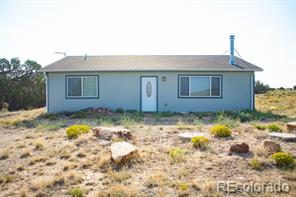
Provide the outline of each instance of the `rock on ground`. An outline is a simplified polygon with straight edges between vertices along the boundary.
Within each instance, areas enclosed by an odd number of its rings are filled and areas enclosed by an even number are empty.
[[[103,139],[108,140],[112,139],[112,137],[117,136],[115,137],[127,139],[132,139],[133,137],[130,131],[131,130],[126,129],[122,127],[95,127],[93,128],[94,134],[95,136]]]
[[[267,139],[263,141],[262,144],[263,148],[264,148],[269,152],[267,153],[272,154],[280,151],[281,149],[280,144],[272,140]]]
[[[269,136],[273,138],[277,138],[283,140],[283,141],[287,141],[296,142],[296,136],[295,134],[287,133],[283,133],[271,132],[273,133],[269,133]]]
[[[112,160],[116,163],[119,164],[119,163],[123,163],[133,158],[138,155],[138,151],[137,147],[127,142],[116,142],[111,145]]]
[[[202,136],[204,136],[208,133],[202,132],[184,132],[186,133],[182,133],[178,134],[179,137],[184,140],[190,140],[195,137]]]
[[[287,125],[287,129],[290,131],[294,131],[295,130],[296,132],[296,121],[294,122],[289,122],[285,125]]]
[[[241,153],[248,153],[249,151],[249,145],[245,143],[240,143],[242,144],[235,144],[231,146],[230,151],[230,152]]]

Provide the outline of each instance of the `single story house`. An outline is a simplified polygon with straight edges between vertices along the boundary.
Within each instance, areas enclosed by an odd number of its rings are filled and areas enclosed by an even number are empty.
[[[39,70],[46,75],[46,107],[48,112],[53,113],[67,111],[76,111],[91,107],[95,108],[104,107],[114,110],[118,108],[139,110],[147,112],[163,111],[180,112],[222,111],[228,111],[248,109],[254,109],[254,71],[262,71],[262,69],[240,58],[234,56],[233,37],[229,37],[231,42],[230,55],[131,55],[109,56],[67,56]]]

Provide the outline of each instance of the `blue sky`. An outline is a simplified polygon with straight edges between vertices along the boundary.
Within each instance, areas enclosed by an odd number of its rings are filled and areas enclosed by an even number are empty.
[[[264,72],[257,73],[256,78],[275,87],[291,87],[296,85],[296,0],[240,0],[149,0],[145,1],[139,0],[80,0],[65,1],[61,0],[0,0],[0,57],[18,57],[22,60],[30,59],[35,60],[44,66],[63,57],[54,53],[54,51],[63,51],[70,55],[106,55],[129,54],[198,54],[223,54],[229,47],[229,34],[236,34],[235,47],[244,59],[263,68]]]

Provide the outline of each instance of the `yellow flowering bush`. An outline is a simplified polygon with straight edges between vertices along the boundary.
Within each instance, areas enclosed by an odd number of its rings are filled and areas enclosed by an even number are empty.
[[[77,137],[83,133],[88,133],[90,131],[90,127],[87,125],[71,125],[73,126],[69,126],[66,130],[66,134],[68,139],[72,139],[79,138]]]
[[[206,150],[208,146],[209,142],[209,139],[205,137],[201,136],[199,136],[192,138],[191,141],[194,147],[199,149],[202,150]]]
[[[232,132],[230,128],[224,125],[214,125],[216,126],[212,127],[211,132],[215,137],[219,137],[223,138],[224,137],[230,137]]]

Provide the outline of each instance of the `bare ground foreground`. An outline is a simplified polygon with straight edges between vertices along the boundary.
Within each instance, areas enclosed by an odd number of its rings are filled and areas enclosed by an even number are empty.
[[[273,125],[287,133],[286,122],[295,120],[296,110],[296,94],[294,90],[289,92],[278,92],[268,95],[261,95],[257,97],[258,112],[228,113],[195,113],[183,114],[161,113],[147,114],[131,111],[122,113],[121,109],[111,113],[107,113],[103,110],[89,110],[71,114],[67,113],[50,115],[46,115],[43,109],[0,113],[0,196],[114,196],[118,197],[133,196],[278,196],[296,196],[296,169],[291,168],[287,169],[278,168],[274,161],[261,144],[263,140],[270,139],[268,135]],[[76,124],[86,124],[91,127],[98,126],[112,127],[116,125],[122,126],[130,130],[133,135],[132,139],[115,138],[104,140],[95,136],[93,131],[81,135],[76,139],[68,139],[66,135],[66,127]],[[221,180],[241,184],[268,183],[273,184],[278,183],[289,185],[289,191],[272,192],[238,191],[228,193],[217,190],[217,185]],[[127,141],[138,147],[140,155],[120,165],[111,161],[110,144],[119,141]],[[177,134],[187,131],[198,131],[205,132],[209,140],[209,144],[205,150],[195,149],[190,141],[182,141]],[[232,133],[231,137],[225,138],[214,137],[211,133],[211,128],[218,123],[231,127]],[[296,143],[272,139],[281,145],[281,151],[291,154],[295,159],[296,153]],[[232,144],[246,142],[250,148],[250,152],[237,154],[228,152]],[[284,96],[289,103],[282,105],[281,100]],[[178,147],[176,155],[168,154]]]

